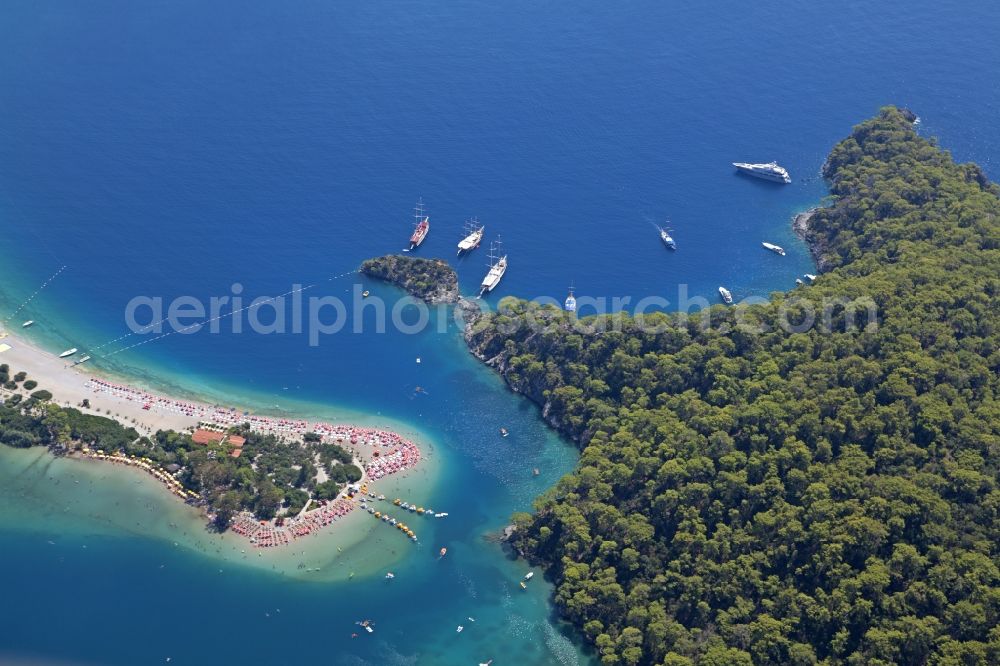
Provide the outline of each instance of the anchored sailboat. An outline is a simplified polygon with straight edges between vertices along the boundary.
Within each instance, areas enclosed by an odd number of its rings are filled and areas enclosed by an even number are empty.
[[[485,225],[480,225],[477,218],[472,218],[465,223],[464,236],[463,240],[458,243],[458,255],[476,248],[480,245],[485,229]]]
[[[481,284],[481,290],[478,298],[481,298],[484,294],[492,291],[499,283],[505,273],[507,266],[507,255],[498,256],[500,252],[501,242],[499,234],[497,240],[491,244],[489,259],[489,272],[483,280]]]
[[[577,303],[574,294],[574,288],[571,283],[571,287],[569,289],[569,293],[564,303],[564,309],[569,312],[576,312]]]
[[[415,227],[410,239],[410,245],[409,252],[420,246],[425,239],[429,231],[429,216],[425,215],[424,207],[421,198],[415,206]]]

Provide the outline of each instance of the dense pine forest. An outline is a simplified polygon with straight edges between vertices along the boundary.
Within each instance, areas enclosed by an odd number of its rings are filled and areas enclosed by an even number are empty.
[[[580,631],[605,664],[926,664],[1000,664],[1000,492],[998,488],[1000,331],[1000,190],[974,165],[956,163],[932,141],[916,135],[909,112],[887,107],[834,147],[824,168],[834,202],[812,215],[807,236],[825,270],[815,283],[776,295],[765,305],[714,308],[685,318],[665,315],[586,321],[589,331],[566,312],[511,300],[469,335],[474,352],[501,371],[511,386],[541,404],[547,420],[582,447],[580,465],[536,502],[534,514],[516,515],[512,545],[530,559],[546,565],[560,613]]]

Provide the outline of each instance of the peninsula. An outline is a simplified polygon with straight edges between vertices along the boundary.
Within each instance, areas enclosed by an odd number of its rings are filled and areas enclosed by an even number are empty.
[[[364,261],[359,268],[360,273],[395,285],[415,297],[431,304],[457,304],[461,298],[459,290],[457,274],[444,260],[394,255],[386,255]]]
[[[833,148],[824,170],[834,202],[813,211],[801,228],[826,274],[823,280],[745,309],[763,326],[752,332],[742,328],[733,309],[712,308],[686,320],[658,313],[654,333],[627,315],[618,330],[594,332],[568,326],[570,314],[518,300],[485,317],[468,339],[473,353],[500,372],[510,387],[540,404],[548,421],[583,449],[578,468],[536,501],[533,514],[516,514],[510,542],[521,554],[547,568],[557,608],[607,664],[996,664],[1000,649],[998,590],[1000,586],[1000,461],[1000,369],[996,350],[1000,348],[1000,189],[975,165],[954,163],[949,154],[915,132],[912,114],[889,106]],[[802,332],[781,324],[810,312],[827,320]]]
[[[21,339],[6,333],[0,374],[0,444],[20,448],[44,445],[57,455],[77,456],[141,469],[165,485],[178,498],[201,509],[217,531],[231,529],[259,547],[283,545],[322,528],[354,509],[359,499],[377,497],[373,491],[377,481],[416,466],[422,458],[418,446],[390,430],[257,415],[239,409],[166,396],[85,373]],[[415,540],[415,532],[406,528],[407,536]]]

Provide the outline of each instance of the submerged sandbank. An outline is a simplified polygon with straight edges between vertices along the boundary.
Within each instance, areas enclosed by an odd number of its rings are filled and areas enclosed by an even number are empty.
[[[380,573],[404,557],[432,553],[434,518],[414,518],[409,522],[420,530],[421,541],[415,544],[394,529],[357,509],[330,528],[278,548],[252,549],[244,538],[228,532],[221,534],[210,531],[200,510],[177,501],[164,486],[139,470],[79,458],[53,457],[45,448],[13,449],[0,445],[0,525],[7,529],[25,532],[39,532],[55,542],[63,534],[103,538],[136,535],[157,539],[169,547],[182,548],[231,564],[246,566],[300,579],[320,581],[340,580]],[[426,490],[436,479],[436,467],[425,464],[379,487],[388,497],[407,496],[423,502]]]

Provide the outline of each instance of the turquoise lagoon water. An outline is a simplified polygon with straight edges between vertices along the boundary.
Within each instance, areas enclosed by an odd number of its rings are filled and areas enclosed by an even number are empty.
[[[419,254],[452,260],[468,293],[484,274],[485,250],[454,260],[463,219],[478,214],[490,237],[502,233],[512,266],[494,296],[563,297],[572,282],[583,297],[663,297],[676,308],[679,288],[714,303],[721,283],[740,299],[788,288],[813,265],[790,231],[789,219],[827,194],[818,170],[833,143],[884,103],[908,105],[959,159],[979,161],[995,179],[1000,91],[993,83],[1000,40],[1000,8],[983,2],[960,7],[927,0],[756,5],[730,0],[715,3],[347,2],[257,2],[9,0],[0,7],[0,314],[39,322],[26,333],[45,347],[96,349],[94,366],[143,384],[249,409],[393,425],[432,448],[438,481],[414,499],[452,514],[423,528],[420,547],[393,555],[391,542],[373,537],[369,548],[394,560],[392,585],[377,576],[325,582],[249,567],[173,545],[161,531],[128,522],[158,511],[154,491],[105,478],[117,520],[101,520],[109,501],[54,480],[86,478],[68,463],[0,456],[7,474],[0,498],[0,584],[10,602],[0,605],[0,657],[89,664],[202,663],[473,664],[494,657],[497,664],[583,663],[587,660],[553,622],[546,584],[537,577],[527,593],[515,586],[526,569],[486,538],[572,466],[576,451],[546,430],[536,410],[468,356],[455,332],[375,333],[369,312],[364,335],[342,332],[310,345],[306,334],[235,334],[225,320],[219,333],[177,334],[122,351],[153,336],[127,337],[122,313],[132,297],[226,296],[238,282],[247,301],[315,284],[304,296],[348,296],[356,283],[393,303],[399,292],[342,275],[365,258],[403,248],[417,196],[427,203],[433,229]],[[784,187],[736,176],[729,162],[772,159],[790,168],[795,183]],[[654,226],[669,218],[680,250],[669,254],[658,242]],[[377,632],[353,640],[354,620],[373,619]],[[65,272],[18,311],[39,285],[65,264]],[[783,259],[759,248],[764,239],[785,246]]]

